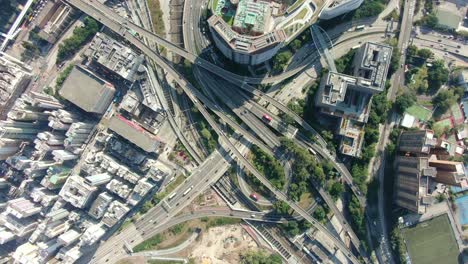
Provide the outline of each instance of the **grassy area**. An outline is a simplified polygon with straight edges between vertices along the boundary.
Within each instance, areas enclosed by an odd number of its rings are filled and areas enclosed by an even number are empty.
[[[402,230],[403,235],[406,241],[407,248],[409,252],[410,257],[413,264],[440,263],[449,264],[454,263],[458,263],[458,247],[447,215],[443,215],[421,223],[414,227],[406,228]]]
[[[215,11],[218,4],[218,0],[212,0],[212,4],[211,7],[213,11]]]
[[[307,210],[312,203],[313,203],[314,199],[314,198],[310,192],[304,192],[300,197],[299,202],[298,200],[298,205],[302,208]]]
[[[185,262],[180,261],[164,260],[149,260],[148,259],[147,264],[181,264]]]
[[[386,16],[385,15],[384,20],[389,21],[391,21],[393,18],[393,21],[399,21],[400,16],[398,11],[395,8],[393,11]]]
[[[444,119],[434,123],[433,128],[435,132],[437,135],[441,135],[444,130],[448,127],[448,128],[452,128],[453,126],[453,125],[450,118],[445,118],[447,119]]]
[[[456,104],[451,105],[450,109],[455,122],[457,125],[462,124],[463,124],[464,120],[464,117],[459,105],[457,104],[459,103],[454,103]]]
[[[177,176],[176,176],[175,180],[169,184],[167,186],[165,189],[165,193],[170,193],[178,187],[185,179],[185,177],[181,174]]]
[[[307,8],[303,8],[299,13],[294,19],[294,21],[303,19],[306,15],[308,13],[308,9]]]
[[[294,11],[297,8],[303,4],[305,0],[296,0],[291,6],[287,8],[287,12],[289,13]]]
[[[127,228],[132,222],[132,220],[130,219],[126,219],[119,228],[118,230],[119,232]]]
[[[409,85],[408,83],[408,87],[416,92],[421,94],[427,92],[428,88],[429,88],[428,79],[428,72],[427,67],[423,66],[415,73],[412,75]]]
[[[203,231],[213,227],[227,225],[233,225],[241,223],[242,219],[222,217],[208,218],[210,217],[205,217],[193,220],[176,225],[161,233],[157,234],[150,238],[135,246],[133,249],[134,252],[139,252],[149,250],[155,250],[171,248],[176,246],[180,244],[186,240],[190,237],[194,230],[199,229]]]
[[[151,17],[154,31],[158,35],[165,35],[165,27],[163,19],[163,13],[161,9],[159,0],[148,0],[148,5],[150,12]]]
[[[405,112],[417,118],[422,121],[426,121],[430,119],[431,117],[431,111],[428,109],[422,106],[415,104],[407,109]]]

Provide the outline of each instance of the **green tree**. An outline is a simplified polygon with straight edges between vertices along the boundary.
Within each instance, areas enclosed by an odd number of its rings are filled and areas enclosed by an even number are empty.
[[[437,115],[440,115],[446,112],[450,107],[452,105],[456,103],[458,99],[458,95],[454,94],[454,90],[450,89],[451,90],[445,90],[441,91],[434,97],[432,101],[434,105],[438,108],[436,112]]]
[[[339,73],[348,74],[352,74],[353,61],[356,51],[355,49],[350,49],[346,54],[335,61],[336,68]]]
[[[273,205],[273,209],[279,214],[287,215],[290,214],[290,210],[291,210],[290,206],[285,202],[281,200],[277,200]]]
[[[60,63],[66,59],[70,58],[73,55],[81,48],[83,44],[94,36],[99,29],[99,24],[93,19],[87,16],[84,20],[84,27],[78,27],[73,30],[73,35],[69,38],[65,39],[59,46],[56,63]]]
[[[408,45],[407,52],[407,56],[416,56],[418,51],[418,48],[414,45],[410,45],[409,47]]]
[[[417,55],[422,58],[426,59],[430,58],[433,54],[431,50],[424,48],[423,49],[419,49],[417,52]]]
[[[432,91],[436,91],[439,90],[442,84],[447,82],[448,80],[449,74],[449,70],[446,68],[443,60],[437,60],[432,63],[432,67],[428,67],[428,81],[429,87]]]
[[[438,19],[436,15],[431,13],[431,14],[428,15],[423,17],[422,19],[422,23],[428,27],[433,28],[435,28],[438,24]],[[425,1],[428,2],[430,1]]]
[[[414,94],[407,92],[405,92],[405,93],[397,97],[395,101],[395,106],[398,113],[403,114],[405,111],[407,109],[413,105],[416,101],[416,97]]]
[[[353,195],[350,202],[348,206],[348,208],[351,218],[351,223],[356,233],[361,239],[365,239],[365,235],[366,231],[365,225],[364,210],[360,205],[359,201],[357,197]]]
[[[386,1],[374,0],[366,0],[368,1],[364,1],[362,5],[357,9],[355,11],[353,16],[353,20],[362,19],[362,18],[371,17],[377,16],[379,14],[383,11],[385,7]]]
[[[264,251],[263,250],[259,251],[248,251],[245,253],[241,255],[241,258],[240,263],[243,264],[279,264],[283,263],[281,257],[277,254],[268,254]]]
[[[329,190],[330,195],[335,199],[335,200],[339,198],[344,191],[344,185],[339,182],[333,182],[330,187]]]
[[[297,51],[298,50],[302,47],[302,42],[298,39],[297,38],[291,42],[290,46],[293,51]]]
[[[322,222],[326,219],[326,213],[323,207],[322,206],[318,206],[313,213],[313,217],[319,221]]]
[[[273,62],[273,67],[275,71],[282,71],[288,63],[292,56],[292,55],[291,51],[287,50],[286,50],[279,53],[274,57]]]
[[[297,236],[300,232],[299,226],[297,222],[298,221],[289,221],[285,224],[283,224],[283,226],[285,230],[288,234],[288,235],[293,236]]]

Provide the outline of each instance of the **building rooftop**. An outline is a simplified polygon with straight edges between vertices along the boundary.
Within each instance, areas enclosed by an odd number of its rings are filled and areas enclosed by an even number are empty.
[[[93,61],[101,65],[114,72],[126,80],[133,81],[136,73],[142,62],[144,57],[139,55],[134,51],[120,42],[103,33],[97,32],[89,47],[85,52],[85,55],[89,57]]]
[[[434,136],[434,132],[430,130],[421,130],[419,131],[406,131],[401,134],[399,138],[398,150],[402,152],[410,152],[416,154],[429,154],[430,150],[437,144],[437,140]]]
[[[438,19],[438,24],[447,28],[452,29],[457,29],[459,26],[462,19],[461,15],[455,12],[453,12],[439,8],[439,9],[436,10],[436,15]]]
[[[104,224],[109,227],[111,227],[116,224],[119,220],[121,220],[130,209],[124,204],[119,202],[120,201],[113,201],[110,205],[107,211],[102,220],[103,224]]]
[[[147,152],[157,152],[162,143],[157,139],[157,137],[151,134],[134,122],[127,119],[121,115],[117,115],[112,117],[109,123],[109,128],[113,131],[131,142],[140,148]]]
[[[76,207],[80,208],[84,208],[91,199],[93,194],[98,188],[90,185],[85,182],[85,179],[79,176],[70,176],[60,191],[59,195],[66,201]]]
[[[338,117],[351,118],[361,122],[366,122],[370,111],[370,102],[372,95],[370,92],[365,92],[358,89],[360,79],[352,76],[334,72],[330,72],[322,78],[316,100],[317,106],[322,108],[322,112]]]
[[[259,53],[264,50],[283,43],[287,37],[283,30],[277,30],[270,32],[257,36],[249,36],[240,34],[235,31],[219,16],[213,15],[208,20],[210,27],[213,28],[217,35],[219,35],[233,50],[247,54]]]
[[[395,200],[396,204],[411,211],[421,214],[425,212],[426,205],[423,202],[423,198],[428,195],[429,179],[435,177],[436,172],[434,168],[429,166],[429,162],[427,157],[414,157],[398,156],[396,160],[396,168],[395,175],[396,173],[395,188]]]
[[[103,192],[104,193],[100,193],[94,201],[88,213],[92,216],[97,219],[99,219],[103,216],[107,209],[109,205],[113,200],[113,199],[109,193]]]
[[[61,89],[59,90],[59,94],[66,99],[79,107],[85,111],[91,113],[102,114],[106,111],[114,96],[115,90],[112,84],[109,83],[100,78],[85,68],[75,65],[71,72],[64,82]]]
[[[317,106],[321,107],[321,112],[334,116],[347,118],[366,123],[369,115],[371,98],[375,94],[385,90],[385,84],[392,53],[392,47],[382,44],[368,42],[359,49],[354,57],[353,76],[335,72],[330,72],[322,78],[316,99]]]
[[[367,42],[358,51],[354,59],[354,76],[362,78],[364,79],[358,84],[367,88],[365,89],[373,89],[376,91],[370,91],[373,93],[380,92],[385,90],[385,84],[387,75],[391,60],[392,52],[392,47],[387,45],[371,42]]]
[[[239,0],[239,1],[234,19],[233,28],[241,32],[253,33],[253,35],[263,34],[265,29],[265,24],[266,24],[271,12],[270,7],[270,3],[265,1],[251,0]]]
[[[343,154],[354,157],[359,157],[361,154],[362,145],[364,141],[364,128],[363,124],[350,119],[343,118],[341,119],[340,128],[337,133],[341,136],[340,145],[340,152]]]

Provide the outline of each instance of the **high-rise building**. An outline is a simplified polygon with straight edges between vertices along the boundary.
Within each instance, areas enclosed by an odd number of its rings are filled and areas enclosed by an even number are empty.
[[[0,57],[0,113],[4,113],[7,109],[4,108],[14,101],[26,88],[29,84],[31,80],[32,76],[31,72],[31,68],[27,66],[21,62],[3,53]]]
[[[363,2],[365,0],[335,0],[333,1],[327,1],[326,4],[329,5],[323,8],[319,15],[320,19],[329,20],[354,10],[358,8]]]
[[[341,137],[340,144],[340,152],[345,155],[356,157],[361,156],[361,149],[364,136],[364,127],[368,120],[370,112],[372,96],[385,90],[385,83],[392,53],[392,47],[387,45],[370,42],[366,42],[357,52],[353,64],[353,76],[332,71],[323,76],[315,99],[316,106],[320,108],[321,113],[335,117],[339,119],[338,133]]]

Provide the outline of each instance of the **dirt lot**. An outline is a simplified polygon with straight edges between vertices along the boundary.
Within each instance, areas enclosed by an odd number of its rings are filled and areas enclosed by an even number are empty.
[[[194,245],[186,249],[184,255],[195,259],[196,263],[205,264],[215,264],[236,263],[240,263],[240,254],[249,250],[255,249],[259,248],[256,243],[240,225],[230,225],[226,226],[215,227],[205,231]]]

